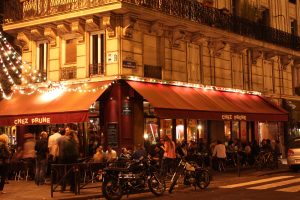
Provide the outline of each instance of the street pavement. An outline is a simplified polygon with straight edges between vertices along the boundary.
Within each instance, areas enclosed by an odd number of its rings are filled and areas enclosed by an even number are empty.
[[[282,173],[287,173],[288,175],[292,174],[288,169],[286,165],[280,165],[279,169],[273,170],[256,171],[255,169],[242,169],[239,177],[239,175],[235,169],[229,170],[222,172],[211,171],[212,175],[212,181],[208,188],[195,193],[193,188],[180,186],[174,189],[174,193],[170,194],[166,191],[163,197],[157,197],[160,199],[187,199],[185,195],[189,195],[189,200],[194,194],[197,198],[201,196],[206,199],[221,199],[216,191],[220,190],[224,191],[240,189],[244,185],[236,187],[230,186],[231,185],[242,183],[246,183],[250,181],[263,179],[266,177],[280,177]],[[38,186],[32,181],[27,181],[23,180],[17,181],[13,180],[9,180],[5,187],[5,194],[0,194],[0,200],[45,200],[50,199],[54,200],[63,199],[103,199],[101,192],[101,182],[87,184],[88,187],[95,187],[81,190],[79,195],[75,195],[75,194],[67,191],[62,193],[58,191],[53,193],[53,198],[51,198],[51,188],[50,184],[46,184]],[[146,192],[141,194],[129,195],[129,199],[151,199],[158,198],[149,192]],[[209,198],[205,197],[205,195],[209,195]],[[125,194],[123,199],[127,198]],[[286,181],[282,177],[282,181]],[[215,198],[212,197],[216,194]],[[277,179],[281,181],[281,178]],[[251,199],[250,197],[245,199]],[[230,198],[237,199],[232,197]],[[299,182],[300,184],[300,177]]]

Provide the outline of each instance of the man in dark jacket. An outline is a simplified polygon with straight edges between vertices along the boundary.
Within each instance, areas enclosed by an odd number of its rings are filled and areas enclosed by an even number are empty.
[[[48,146],[48,142],[47,138],[48,136],[47,132],[42,131],[40,135],[40,140],[37,141],[35,146],[36,154],[36,168],[35,179],[35,183],[38,185],[43,185],[45,181],[45,176],[47,169],[47,162]]]

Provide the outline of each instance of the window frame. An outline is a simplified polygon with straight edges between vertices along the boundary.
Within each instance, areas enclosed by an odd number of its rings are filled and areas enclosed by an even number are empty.
[[[45,40],[41,40],[43,41],[37,41],[36,44],[36,68],[41,74],[43,79],[40,81],[42,82],[46,80],[47,80],[48,63],[49,53],[49,42]],[[41,66],[41,49],[40,45],[43,45],[43,66]],[[47,79],[44,79],[45,78]]]
[[[105,44],[106,46],[105,32],[103,31],[96,31],[90,33],[89,42],[89,74],[90,76],[99,75],[104,75],[105,73]],[[95,59],[94,48],[94,36],[97,36],[97,53],[96,55],[97,63],[94,63]],[[97,65],[97,72],[92,71],[91,68],[94,68],[93,65]],[[100,66],[100,70],[99,68]]]

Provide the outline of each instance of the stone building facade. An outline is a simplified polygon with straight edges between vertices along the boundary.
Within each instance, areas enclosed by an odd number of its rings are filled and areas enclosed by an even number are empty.
[[[210,143],[219,138],[227,140],[237,138],[247,141],[264,139],[279,140],[284,144],[284,138],[298,134],[296,105],[300,94],[300,72],[298,63],[300,58],[300,41],[298,28],[300,15],[300,2],[296,0],[241,0],[121,0],[12,0],[6,1],[3,30],[16,38],[16,44],[22,48],[22,59],[41,73],[42,78],[35,85],[51,82],[56,83],[75,84],[79,82],[98,82],[110,80],[118,82],[120,88],[126,88],[121,81],[134,80],[153,81],[169,83],[196,84],[218,88],[222,90],[256,91],[278,106],[285,107],[289,114],[289,121],[281,120],[258,120],[241,122],[241,120],[217,120],[178,118],[162,119],[152,115],[146,115],[145,106],[152,108],[151,102],[134,103],[128,124],[124,117],[125,98],[131,98],[136,92],[131,89],[111,89],[111,94],[105,93],[100,108],[99,124],[104,135],[104,143],[108,144],[109,133],[107,122],[112,105],[106,101],[113,97],[118,98],[116,117],[111,122],[117,122],[118,146],[133,146],[144,141],[143,137],[148,138],[153,132],[153,126],[156,130],[152,139],[167,132],[168,126],[175,139],[195,140],[202,137]],[[89,127],[85,121],[85,130]],[[19,12],[11,11],[19,8]]]

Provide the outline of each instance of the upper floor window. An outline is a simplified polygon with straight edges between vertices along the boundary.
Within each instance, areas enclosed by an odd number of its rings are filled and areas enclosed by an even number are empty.
[[[69,64],[76,63],[77,57],[77,40],[75,39],[70,39],[65,41],[65,63],[63,64]]]
[[[266,26],[270,26],[270,10],[268,9],[264,9],[261,14],[261,23]]]
[[[104,74],[104,43],[105,39],[104,37],[104,33],[95,33],[90,35],[90,60],[89,71],[90,75],[95,75]]]
[[[300,96],[300,68],[298,66],[294,66],[293,69],[293,79],[294,93],[299,96]]]
[[[158,66],[144,65],[144,77],[152,78],[161,79],[162,79],[162,67]]]
[[[47,63],[48,57],[48,43],[44,42],[38,42],[37,44],[36,63],[37,69],[41,75],[38,80],[35,81],[39,82],[46,81],[47,79],[47,73],[48,61]]]
[[[231,5],[232,9],[232,14],[235,15],[239,15],[240,1],[238,0],[232,0],[232,7]]]
[[[162,79],[162,70],[160,56],[158,55],[161,55],[161,51],[160,46],[161,40],[155,36],[145,34],[144,37],[144,43],[143,48],[144,48],[143,52],[144,52],[143,56],[144,66],[144,77]]]
[[[297,24],[297,20],[293,19],[291,19],[291,34],[294,35],[298,35]]]

